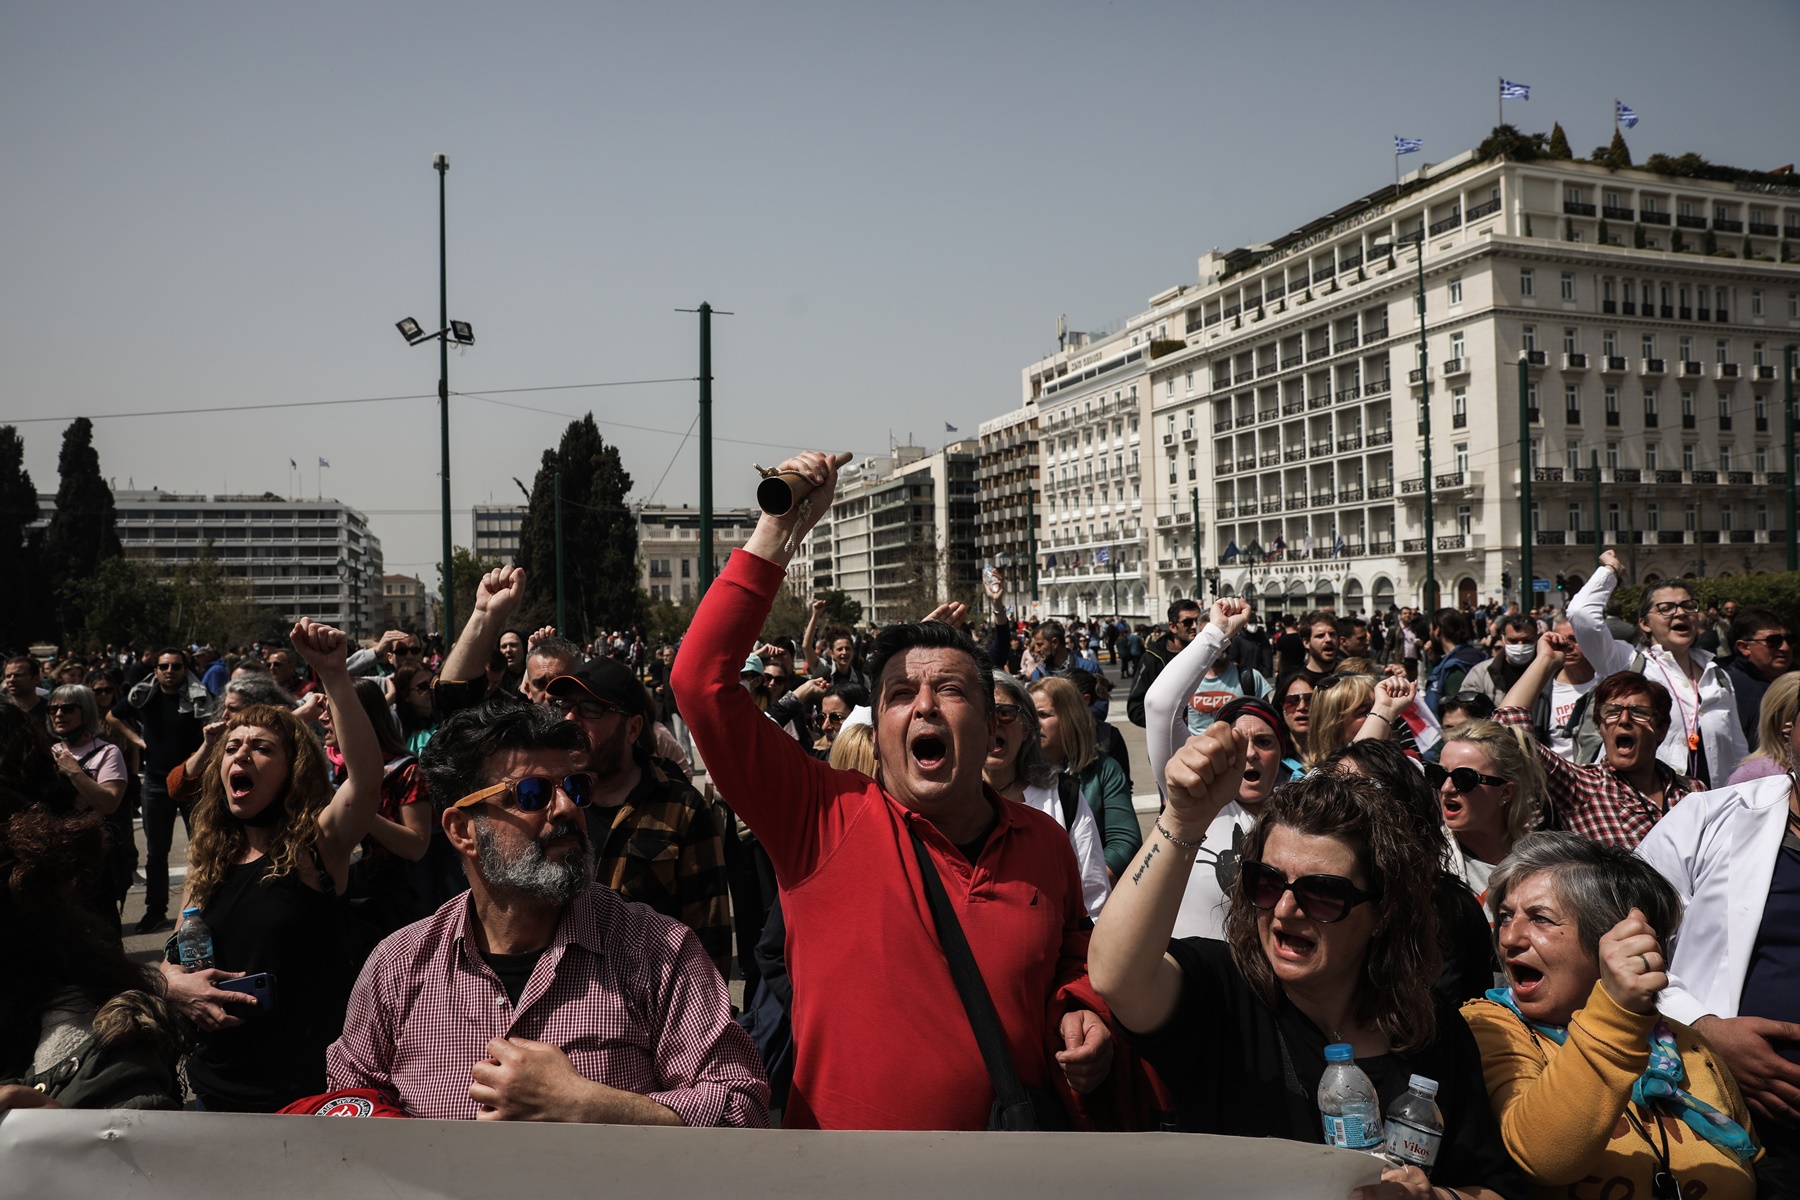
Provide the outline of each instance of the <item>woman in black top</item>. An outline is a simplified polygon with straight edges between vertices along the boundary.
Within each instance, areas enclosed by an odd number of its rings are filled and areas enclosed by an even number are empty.
[[[1472,1036],[1454,1008],[1431,995],[1440,964],[1432,889],[1437,862],[1400,799],[1368,778],[1320,773],[1277,789],[1247,841],[1223,941],[1169,938],[1197,849],[1209,824],[1238,791],[1243,754],[1240,734],[1218,721],[1166,765],[1167,807],[1134,864],[1122,874],[1091,938],[1089,961],[1092,983],[1175,1097],[1179,1126],[1186,1131],[1322,1142],[1316,1098],[1327,1043],[1348,1042],[1386,1105],[1405,1091],[1410,1073],[1437,1079],[1446,1133],[1430,1179],[1416,1167],[1390,1168],[1359,1196],[1419,1200],[1526,1196],[1526,1184],[1504,1150]]]
[[[368,832],[378,809],[383,764],[375,733],[345,670],[347,640],[340,631],[302,619],[290,638],[323,687],[347,779],[333,795],[325,752],[308,728],[284,707],[254,706],[232,716],[206,762],[194,815],[184,907],[198,906],[213,936],[215,968],[185,974],[177,962],[161,964],[171,999],[201,1027],[201,1044],[187,1065],[190,1083],[204,1108],[234,1111],[274,1111],[295,1099],[324,1091],[324,1048],[340,1033],[355,963],[342,898],[353,850]],[[273,1004],[262,1012],[248,996],[216,987],[223,981],[261,972],[275,976]]]

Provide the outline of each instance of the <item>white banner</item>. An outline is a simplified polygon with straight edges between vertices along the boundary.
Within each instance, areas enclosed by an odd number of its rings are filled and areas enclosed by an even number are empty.
[[[184,1200],[320,1200],[372,1196],[401,1200],[610,1197],[806,1200],[851,1197],[890,1200],[967,1196],[981,1200],[1096,1200],[1117,1195],[1200,1195],[1212,1200],[1343,1200],[1353,1187],[1377,1181],[1382,1163],[1365,1154],[1292,1142],[1179,1134],[922,1133],[708,1130],[572,1125],[187,1113],[20,1110],[0,1118],[0,1199],[91,1200],[114,1197]]]

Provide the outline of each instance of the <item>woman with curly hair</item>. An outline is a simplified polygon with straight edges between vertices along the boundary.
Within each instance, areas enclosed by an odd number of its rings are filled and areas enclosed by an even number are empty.
[[[1329,1043],[1348,1044],[1386,1103],[1404,1093],[1411,1073],[1436,1079],[1446,1130],[1431,1178],[1413,1167],[1387,1169],[1368,1194],[1422,1200],[1448,1190],[1465,1197],[1524,1196],[1525,1184],[1505,1151],[1488,1099],[1478,1047],[1453,1006],[1432,996],[1431,983],[1439,974],[1438,919],[1430,896],[1438,862],[1407,806],[1387,788],[1361,775],[1320,772],[1276,789],[1243,846],[1239,879],[1226,920],[1226,940],[1169,939],[1193,860],[1214,817],[1237,796],[1245,747],[1241,734],[1219,722],[1179,750],[1166,766],[1167,804],[1145,849],[1120,879],[1096,926],[1089,949],[1091,981],[1131,1040],[1172,1091],[1181,1130],[1320,1143],[1323,1129],[1315,1099]]]
[[[339,1033],[356,967],[342,900],[352,853],[369,829],[378,807],[383,765],[375,734],[345,669],[347,640],[340,631],[304,619],[293,628],[290,640],[323,686],[347,779],[333,794],[327,758],[316,737],[286,708],[259,704],[233,715],[201,770],[201,796],[195,807],[183,907],[198,907],[213,936],[215,966],[188,974],[173,960],[161,964],[171,998],[201,1029],[200,1045],[188,1064],[190,1083],[204,1109],[269,1112],[325,1088],[324,1049]],[[246,995],[216,986],[221,982],[263,972],[274,977],[274,990],[266,1009]]]
[[[100,851],[106,835],[101,815],[91,812],[64,817],[11,791],[0,791],[0,958],[11,966],[0,974],[0,1114],[14,1108],[47,1107],[178,1109],[182,1092],[177,1070],[187,1028],[165,1001],[155,973],[128,961],[116,932],[78,903],[74,885]]]

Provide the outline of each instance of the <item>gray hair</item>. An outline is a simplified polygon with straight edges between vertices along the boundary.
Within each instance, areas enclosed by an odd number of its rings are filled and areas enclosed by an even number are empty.
[[[1012,675],[997,670],[993,677],[994,690],[1005,695],[1005,702],[1017,705],[1020,711],[1019,719],[1026,734],[1015,759],[1014,767],[1017,778],[1027,786],[1042,788],[1056,785],[1058,771],[1042,749],[1039,724],[1034,702],[1025,685]]]
[[[91,689],[83,684],[68,684],[56,687],[46,699],[49,704],[78,704],[82,711],[82,724],[78,733],[67,739],[67,744],[72,746],[81,745],[93,740],[99,733],[101,720],[96,699]]]
[[[1665,943],[1676,931],[1682,918],[1682,902],[1674,887],[1647,862],[1624,848],[1604,845],[1567,832],[1537,832],[1522,838],[1496,869],[1489,881],[1487,900],[1491,914],[1498,914],[1511,890],[1539,873],[1548,873],[1559,901],[1574,919],[1581,944],[1588,954],[1597,956],[1599,940],[1636,908]]]
[[[215,716],[222,717],[225,710],[225,697],[229,694],[242,695],[250,705],[265,705],[282,708],[291,711],[297,707],[297,700],[270,676],[262,673],[243,676],[230,680],[221,691]]]
[[[572,642],[562,638],[553,636],[541,639],[528,652],[527,658],[550,659],[563,659],[578,669],[586,660],[580,648]]]

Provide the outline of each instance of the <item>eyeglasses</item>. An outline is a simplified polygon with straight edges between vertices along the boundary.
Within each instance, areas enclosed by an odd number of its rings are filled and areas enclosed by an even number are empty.
[[[630,715],[626,709],[620,706],[589,699],[560,698],[552,701],[564,717],[576,714],[588,720],[600,720],[610,714]]]
[[[185,670],[185,665],[181,663],[157,663],[155,669],[158,671],[176,671]]]
[[[393,652],[396,657],[403,656],[418,656],[423,654],[422,647],[414,645],[395,645]]]
[[[1020,705],[1012,703],[998,703],[993,706],[995,714],[1001,724],[1010,725],[1017,721],[1021,715],[1022,709]]]
[[[64,703],[62,704],[50,704],[46,706],[48,713],[54,716],[63,713],[73,713],[79,715],[83,712],[82,706],[76,703]]]
[[[1380,893],[1358,889],[1352,881],[1342,876],[1315,874],[1302,876],[1290,882],[1283,873],[1262,862],[1247,859],[1240,866],[1240,891],[1254,907],[1266,911],[1275,910],[1284,894],[1291,891],[1302,916],[1322,924],[1335,923],[1345,918],[1352,909],[1360,904],[1380,898]]]
[[[409,689],[409,693],[415,694],[424,693],[429,694],[432,689],[430,682],[424,682],[414,686]]]
[[[1457,792],[1466,795],[1484,784],[1499,786],[1506,784],[1509,780],[1483,774],[1470,767],[1447,769],[1438,764],[1428,763],[1424,765],[1426,780],[1433,791],[1441,790],[1447,779]]]
[[[1778,650],[1792,643],[1794,639],[1790,634],[1773,633],[1763,637],[1743,639],[1741,640],[1746,643],[1765,645],[1771,651]]]
[[[1198,617],[1190,617],[1179,619],[1175,624],[1188,628],[1193,628],[1197,626],[1199,622]]]
[[[1291,692],[1283,697],[1282,704],[1283,709],[1290,712],[1310,709],[1313,696],[1312,692],[1303,693]]]
[[[550,776],[529,776],[523,779],[496,784],[465,796],[455,802],[451,807],[463,807],[486,801],[495,796],[506,795],[501,805],[528,813],[540,812],[552,803],[557,791],[562,791],[577,808],[585,808],[592,802],[596,776],[587,772],[578,772],[558,779]]]
[[[1699,604],[1691,598],[1680,602],[1658,602],[1651,605],[1649,610],[1657,615],[1666,617],[1672,615],[1678,611],[1691,614],[1699,611]]]
[[[822,724],[829,725],[841,724],[846,718],[847,714],[839,712],[824,712],[821,717]]]
[[[1628,720],[1633,723],[1648,727],[1654,724],[1654,713],[1650,708],[1636,705],[1608,704],[1601,707],[1598,714],[1599,720],[1603,723],[1620,723]]]

